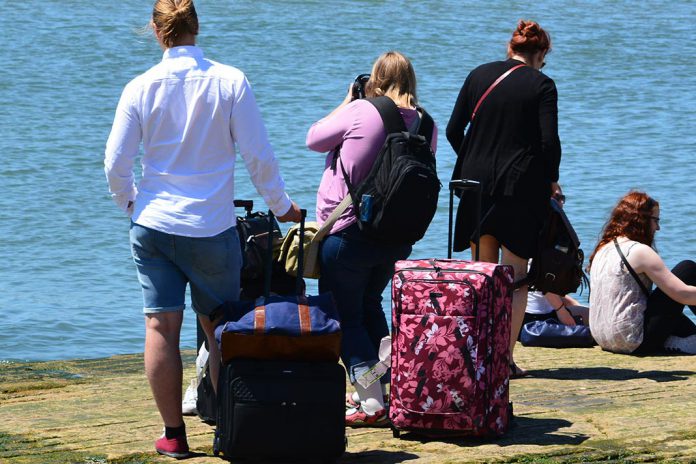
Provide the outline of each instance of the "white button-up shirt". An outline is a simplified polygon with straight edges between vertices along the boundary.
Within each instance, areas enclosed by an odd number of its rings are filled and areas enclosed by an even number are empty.
[[[127,84],[119,101],[105,153],[105,172],[113,199],[120,208],[130,214],[134,223],[170,234],[194,237],[210,237],[235,225],[234,193],[235,143],[243,159],[254,185],[272,211],[278,215],[286,214],[291,204],[251,88],[244,74],[238,69],[205,59],[201,50],[196,45],[167,48],[161,62]],[[143,142],[142,177],[136,189],[132,165]]]

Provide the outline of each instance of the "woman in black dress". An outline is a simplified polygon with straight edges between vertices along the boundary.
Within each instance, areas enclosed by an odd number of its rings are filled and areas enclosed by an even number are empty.
[[[535,254],[539,232],[549,207],[549,196],[562,194],[558,183],[561,149],[557,129],[557,92],[554,82],[540,71],[551,46],[550,36],[536,22],[520,20],[508,45],[508,60],[484,64],[473,70],[466,79],[458,97],[446,130],[447,139],[458,155],[453,177],[480,181],[482,189],[480,255],[482,261],[511,264],[514,268],[516,282],[526,277],[528,260]],[[472,238],[476,225],[473,197],[463,195],[457,215],[454,249],[458,251],[471,247],[475,251]],[[527,297],[527,287],[523,286],[514,292],[511,341],[511,377],[518,377],[527,374],[513,363],[512,351],[523,320]]]

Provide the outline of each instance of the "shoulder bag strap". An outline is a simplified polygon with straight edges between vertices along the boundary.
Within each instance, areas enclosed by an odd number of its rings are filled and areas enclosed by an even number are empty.
[[[526,66],[526,64],[519,64],[509,69],[494,81],[488,88],[480,98],[477,103],[473,111],[471,116],[470,121],[473,121],[479,108],[482,103],[494,88],[514,71],[522,67]]]
[[[352,197],[350,193],[349,193],[334,210],[331,214],[318,230],[314,236],[313,241],[320,242],[329,232],[340,216],[347,208],[352,202]]]
[[[614,238],[613,242],[624,264],[629,272],[638,284],[641,289],[646,296],[647,297],[651,296],[649,291],[641,280],[636,272],[628,262],[625,256],[621,250],[616,238]]]

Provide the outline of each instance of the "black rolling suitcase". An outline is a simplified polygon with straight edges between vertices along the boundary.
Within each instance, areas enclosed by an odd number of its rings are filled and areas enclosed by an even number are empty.
[[[220,396],[218,420],[214,445],[214,454],[222,453],[225,458],[282,461],[332,461],[341,456],[345,450],[345,371],[339,364],[327,362],[309,362],[234,360],[222,367],[218,391]]]
[[[213,450],[215,455],[222,453],[226,459],[244,459],[270,461],[333,462],[345,452],[345,397],[346,387],[345,370],[335,361],[308,361],[252,359],[230,359],[222,366],[218,387],[218,413]],[[265,289],[267,294],[270,287],[270,262],[266,261]],[[297,293],[303,292],[302,281],[302,269],[297,275]],[[299,263],[303,262],[300,248]]]

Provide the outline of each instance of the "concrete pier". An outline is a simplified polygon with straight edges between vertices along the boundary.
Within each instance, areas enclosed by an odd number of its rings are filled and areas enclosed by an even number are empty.
[[[696,462],[696,356],[669,356],[635,357],[604,352],[598,348],[558,350],[519,347],[515,356],[519,365],[530,370],[534,376],[511,381],[511,394],[515,415],[514,426],[506,436],[493,442],[466,440],[425,441],[405,433],[400,439],[393,439],[390,429],[348,429],[348,450],[338,463],[402,463],[537,462],[545,463],[576,462]],[[86,463],[160,463],[174,460],[155,454],[153,442],[161,433],[161,422],[144,375],[142,355],[125,355],[105,359],[26,363],[1,363],[0,369],[0,464]],[[213,428],[194,417],[186,417],[190,448],[197,454],[186,463],[224,463],[212,454]],[[194,377],[194,351],[184,353],[185,385]]]

